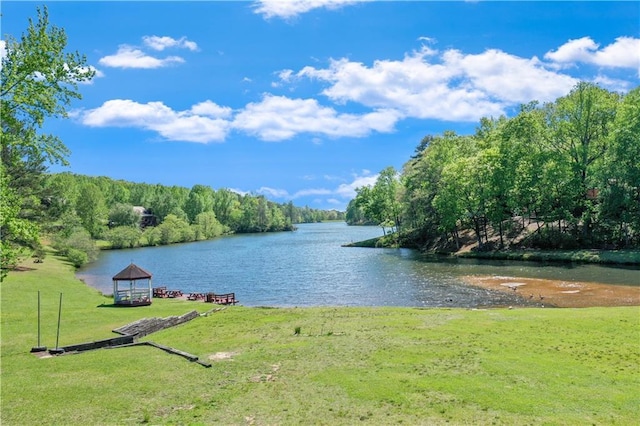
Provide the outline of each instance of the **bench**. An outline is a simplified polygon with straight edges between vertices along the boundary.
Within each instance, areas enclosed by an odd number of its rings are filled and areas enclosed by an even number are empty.
[[[234,305],[238,302],[235,297],[235,293],[219,294],[211,293],[207,293],[205,302],[212,303],[223,305]]]
[[[190,293],[187,297],[188,300],[196,301],[197,300],[205,300],[206,298],[206,294],[204,293]]]
[[[168,290],[167,293],[167,297],[170,298],[175,298],[180,297],[183,295],[182,291],[178,290]]]
[[[153,297],[161,298],[165,298],[168,297],[166,287],[162,286],[164,287],[159,287],[153,288]]]

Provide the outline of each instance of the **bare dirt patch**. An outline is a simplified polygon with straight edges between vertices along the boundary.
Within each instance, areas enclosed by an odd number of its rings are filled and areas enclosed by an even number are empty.
[[[237,353],[235,352],[218,352],[216,353],[208,356],[208,359],[214,361],[232,360],[233,357],[237,355]]]
[[[608,306],[640,306],[640,286],[628,286],[586,282],[574,282],[558,280],[497,276],[466,276],[463,280],[472,285],[495,290],[516,293],[525,299],[534,300],[542,305],[550,305],[560,307],[585,307]]]

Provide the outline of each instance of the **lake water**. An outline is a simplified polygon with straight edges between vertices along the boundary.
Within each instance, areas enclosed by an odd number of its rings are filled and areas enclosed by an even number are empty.
[[[241,304],[247,306],[402,306],[425,307],[479,307],[535,304],[508,293],[494,292],[467,285],[460,277],[467,275],[493,275],[585,281],[625,285],[640,285],[640,270],[612,268],[594,265],[550,266],[528,262],[505,262],[470,260],[436,262],[427,260],[416,251],[407,249],[381,249],[342,247],[344,243],[364,240],[381,235],[380,227],[351,227],[343,223],[334,222],[317,224],[301,224],[295,232],[235,235],[207,241],[166,246],[102,252],[98,261],[78,270],[77,277],[106,294],[112,294],[112,277],[132,262],[153,274],[153,285],[190,292],[235,293]]]

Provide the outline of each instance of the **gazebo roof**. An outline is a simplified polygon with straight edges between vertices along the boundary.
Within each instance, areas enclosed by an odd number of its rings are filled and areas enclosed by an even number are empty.
[[[114,276],[113,279],[114,281],[123,280],[121,281],[127,280],[151,279],[152,274],[132,263],[131,264]]]

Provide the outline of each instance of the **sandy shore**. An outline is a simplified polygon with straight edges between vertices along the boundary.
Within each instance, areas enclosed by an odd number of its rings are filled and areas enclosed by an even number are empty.
[[[585,307],[608,306],[640,306],[640,286],[627,286],[585,282],[572,282],[568,281],[500,276],[465,276],[465,281],[472,285],[490,289],[516,293],[525,299],[529,299],[545,305],[560,307]]]

